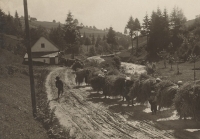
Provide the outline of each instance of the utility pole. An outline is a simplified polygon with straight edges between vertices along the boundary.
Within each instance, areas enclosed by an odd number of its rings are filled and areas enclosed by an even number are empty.
[[[37,110],[36,109],[36,105],[35,90],[34,79],[33,75],[33,71],[32,58],[31,54],[30,39],[29,28],[28,15],[27,0],[24,0],[24,14],[25,24],[26,38],[25,43],[26,41],[26,45],[28,56],[29,72],[30,80],[31,94],[32,106],[33,116],[36,117]]]

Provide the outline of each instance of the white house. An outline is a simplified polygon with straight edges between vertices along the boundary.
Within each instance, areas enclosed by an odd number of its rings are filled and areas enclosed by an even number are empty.
[[[58,64],[58,55],[60,50],[58,49],[56,45],[55,45],[50,41],[44,37],[40,37],[32,47],[31,46],[32,61],[45,62],[43,63],[52,64]],[[24,61],[28,61],[28,54],[26,53],[24,57]]]

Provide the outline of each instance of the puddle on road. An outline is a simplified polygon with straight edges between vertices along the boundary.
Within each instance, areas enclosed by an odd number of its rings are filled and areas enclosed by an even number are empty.
[[[178,113],[177,115],[177,111],[173,111],[173,113],[172,111],[173,115],[167,118],[161,118],[156,121],[163,121],[174,120],[178,120],[179,118]]]
[[[200,131],[200,129],[185,129],[186,131],[193,132]]]

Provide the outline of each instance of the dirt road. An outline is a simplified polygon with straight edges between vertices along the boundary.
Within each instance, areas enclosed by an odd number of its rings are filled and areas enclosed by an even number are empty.
[[[54,68],[47,78],[46,85],[48,97],[50,101],[50,107],[55,110],[55,114],[59,120],[62,126],[66,128],[72,138],[82,139],[86,138],[97,139],[117,139],[119,138],[123,139],[136,138],[141,139],[156,138],[161,139],[176,138],[174,135],[174,130],[169,130],[170,128],[166,130],[166,127],[159,126],[154,122],[153,122],[152,118],[159,118],[148,113],[142,112],[147,106],[141,106],[127,107],[124,101],[122,103],[120,98],[110,98],[104,99],[102,95],[92,91],[91,87],[83,85],[81,86],[76,86],[74,80],[74,75],[70,69],[64,68]],[[56,100],[57,96],[57,91],[55,87],[55,78],[58,74],[64,82],[64,95],[59,99],[61,100]]]

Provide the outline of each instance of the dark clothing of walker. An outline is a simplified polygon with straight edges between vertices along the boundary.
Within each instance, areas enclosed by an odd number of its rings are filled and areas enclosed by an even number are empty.
[[[152,93],[149,99],[149,102],[151,106],[152,115],[155,114],[156,114],[157,110],[157,102],[156,98],[155,93]]]
[[[58,98],[59,100],[59,96],[63,94],[63,82],[58,78],[60,77],[56,77],[56,86],[58,89]]]

